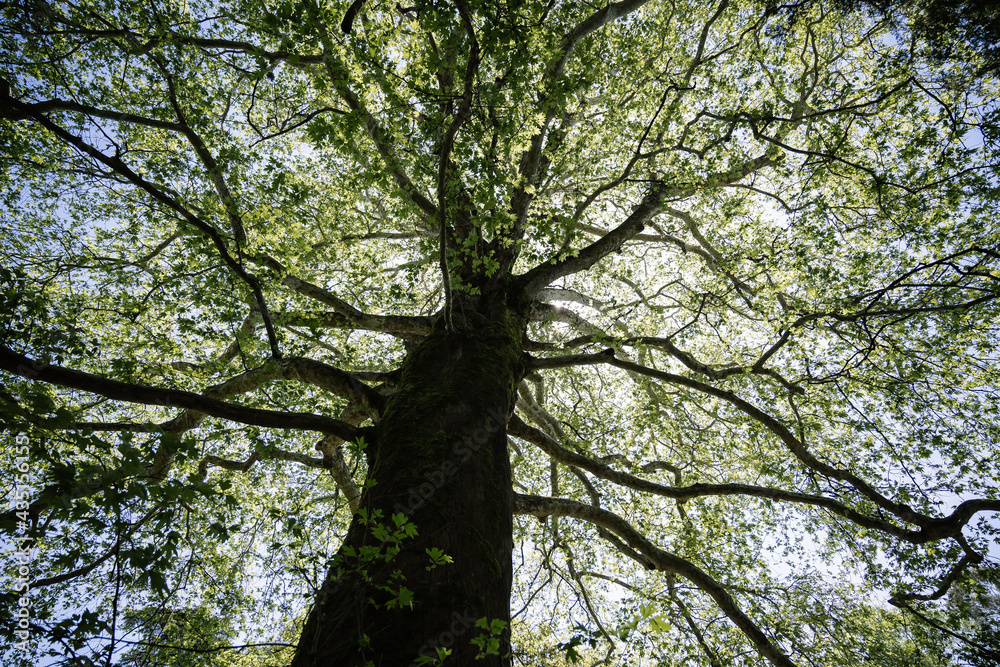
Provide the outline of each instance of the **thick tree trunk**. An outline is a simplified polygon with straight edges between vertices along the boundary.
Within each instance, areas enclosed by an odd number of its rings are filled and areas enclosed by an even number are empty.
[[[451,650],[448,664],[496,666],[509,665],[509,602],[512,580],[512,503],[506,424],[514,404],[516,387],[523,373],[521,358],[524,317],[504,305],[484,307],[480,301],[472,318],[463,312],[458,332],[446,332],[442,325],[412,350],[404,365],[398,389],[391,397],[377,426],[369,457],[369,484],[348,534],[303,629],[293,667],[376,665],[390,667],[424,664],[420,657],[436,658],[438,648]],[[409,538],[398,523],[402,515],[418,530]],[[492,638],[499,641],[485,658],[476,659]],[[434,549],[446,555],[452,562],[432,563]],[[497,634],[491,633],[493,620],[505,624]],[[478,626],[482,618],[490,631]]]

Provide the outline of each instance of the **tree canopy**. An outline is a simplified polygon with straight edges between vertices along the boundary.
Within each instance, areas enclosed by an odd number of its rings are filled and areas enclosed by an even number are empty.
[[[6,495],[3,642],[6,664],[279,666],[304,657],[308,610],[348,573],[372,585],[371,606],[402,615],[428,602],[419,582],[461,571],[467,557],[450,546],[467,511],[513,512],[512,555],[509,614],[491,618],[457,609],[411,658],[433,665],[470,643],[487,664],[774,665],[997,665],[996,633],[984,621],[995,608],[1000,502],[1000,249],[996,50],[987,33],[950,28],[947,52],[920,40],[923,13],[815,0],[790,7],[767,2],[417,0],[411,6],[371,0],[17,0],[0,8],[0,370],[0,474]],[[478,410],[423,388],[467,365],[462,386]],[[425,427],[446,439],[415,451],[394,444]],[[479,494],[465,460],[503,473]],[[507,457],[478,446],[478,432],[506,439]],[[406,561],[385,581],[367,573]],[[388,475],[411,462],[409,484]],[[30,598],[27,629],[15,613]],[[375,512],[379,492],[398,499]],[[444,526],[427,531],[432,510]]]

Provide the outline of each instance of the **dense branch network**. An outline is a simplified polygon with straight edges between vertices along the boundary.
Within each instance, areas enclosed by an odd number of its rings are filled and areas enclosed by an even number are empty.
[[[101,43],[147,75],[162,104],[122,93],[98,105],[84,90],[35,93],[25,82],[0,89],[0,118],[38,131],[71,151],[66,170],[173,225],[151,252],[113,248],[119,255],[37,274],[54,283],[80,266],[96,272],[134,266],[152,276],[146,298],[170,288],[155,267],[180,266],[189,229],[208,245],[185,247],[221,266],[249,296],[230,299],[222,282],[208,283],[218,302],[182,307],[208,319],[219,302],[234,301],[226,347],[209,361],[159,360],[148,364],[177,374],[160,383],[122,382],[78,354],[80,367],[42,363],[4,334],[0,366],[8,375],[110,400],[110,419],[93,418],[91,403],[64,429],[90,433],[204,434],[209,416],[225,424],[307,432],[320,456],[271,443],[251,451],[205,447],[194,466],[195,484],[213,483],[212,469],[249,477],[264,458],[330,474],[352,513],[359,508],[365,473],[349,467],[343,451],[370,436],[397,384],[407,353],[442,326],[455,333],[465,305],[502,285],[527,319],[517,412],[507,425],[515,458],[516,513],[552,519],[553,550],[562,549],[591,618],[611,641],[558,528],[558,516],[588,523],[618,552],[668,577],[672,601],[711,662],[718,661],[706,636],[672,586],[674,574],[691,582],[775,665],[793,664],[774,639],[742,610],[721,575],[656,545],[652,534],[599,502],[614,493],[672,500],[687,531],[694,501],[774,503],[916,546],[952,541],[951,567],[930,593],[897,591],[891,601],[901,606],[940,599],[968,568],[983,561],[983,548],[968,537],[975,519],[1000,510],[995,497],[964,498],[947,514],[878,479],[878,467],[854,468],[815,443],[834,442],[847,417],[822,415],[825,391],[846,382],[859,397],[897,386],[931,387],[940,375],[885,377],[894,351],[918,347],[907,327],[961,331],[965,317],[982,337],[956,343],[985,369],[971,392],[990,385],[990,324],[1000,297],[1000,251],[987,232],[925,252],[866,224],[898,215],[919,196],[940,197],[957,221],[964,211],[952,203],[994,164],[949,169],[945,178],[881,161],[883,119],[907,104],[927,114],[944,95],[914,73],[896,73],[870,94],[834,84],[863,72],[837,71],[823,78],[846,50],[879,49],[862,36],[821,34],[819,18],[799,27],[802,49],[776,69],[763,62],[769,16],[746,19],[726,2],[699,11],[674,62],[624,63],[588,82],[581,54],[599,36],[673,26],[674,15],[645,0],[623,0],[574,17],[549,35],[544,58],[531,67],[485,42],[488,17],[458,1],[453,12],[351,5],[340,35],[329,9],[309,1],[300,16],[316,33],[299,47],[278,28],[258,39],[169,22],[147,35],[137,28],[90,27],[50,9],[46,19],[84,46]],[[631,423],[637,441],[675,401],[694,434],[707,442],[753,431],[785,472],[750,481],[733,469],[716,480],[682,483],[682,464],[616,449],[599,421],[612,421],[619,397],[636,390],[651,410]],[[735,82],[719,104],[705,92],[714,70],[746,50],[758,68],[759,97],[743,95]],[[309,98],[305,106],[258,124],[264,82],[273,77]],[[53,585],[93,573],[151,521],[152,509],[91,562],[34,584]],[[228,84],[226,99],[203,104],[171,49],[198,63],[191,80],[217,76]],[[160,484],[180,474],[169,446],[151,451],[142,482]],[[899,252],[898,265],[872,267],[886,257],[863,247],[857,266],[843,247],[867,242],[857,228]],[[330,399],[293,413],[277,384],[293,384]],[[142,151],[170,153],[185,155],[176,174],[157,174]],[[328,180],[292,169],[314,151],[337,172]],[[285,152],[265,168],[233,156],[266,145]],[[103,481],[75,488],[73,500],[105,492],[122,477],[111,470]],[[363,39],[396,39],[404,57],[370,54]],[[817,279],[796,243],[831,255]],[[7,410],[37,425],[44,421],[4,388]],[[129,418],[127,404],[157,407],[158,424]],[[838,270],[857,274],[856,284],[821,292]],[[280,331],[318,344],[316,358],[305,357]],[[288,171],[288,192],[322,203],[301,206],[268,171]],[[765,201],[783,211],[778,222],[746,209]],[[595,372],[608,397],[579,388]],[[353,251],[379,270],[363,272],[347,257]],[[29,510],[36,519],[53,507],[37,502]],[[59,393],[69,404],[84,405],[79,393]],[[817,360],[792,351],[815,344]],[[673,474],[673,485],[655,481],[660,470]],[[274,220],[261,213],[274,197]],[[243,111],[250,134],[230,108]],[[809,196],[824,200],[811,214]]]

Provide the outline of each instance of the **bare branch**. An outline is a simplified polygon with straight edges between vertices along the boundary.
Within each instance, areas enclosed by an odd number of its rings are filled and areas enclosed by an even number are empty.
[[[944,518],[930,517],[917,512],[907,505],[895,502],[878,492],[869,484],[849,470],[839,469],[816,458],[799,438],[779,420],[731,392],[688,378],[617,359],[610,359],[606,362],[623,369],[689,388],[724,400],[760,423],[777,436],[802,463],[822,474],[848,483],[876,505],[909,523],[920,526],[920,542],[927,542],[948,537],[960,536],[964,526],[975,512],[1000,508],[1000,500],[977,500],[964,502],[951,516]]]

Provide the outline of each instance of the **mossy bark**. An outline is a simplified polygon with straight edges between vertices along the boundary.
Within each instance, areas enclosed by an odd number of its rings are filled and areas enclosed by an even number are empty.
[[[410,352],[403,367],[400,382],[377,424],[369,460],[369,487],[302,632],[293,667],[376,665],[398,667],[420,664],[420,657],[436,657],[438,647],[452,651],[447,664],[492,666],[509,665],[509,602],[512,579],[512,496],[506,428],[523,370],[521,362],[524,315],[505,303],[485,305],[469,301],[455,332],[439,326]],[[402,515],[417,528],[417,536],[383,540],[379,523],[391,534],[398,529],[394,516]],[[500,639],[496,653],[476,660],[481,648],[472,641],[478,637]],[[504,630],[495,636],[477,626],[479,619],[504,622]],[[453,562],[433,566],[428,549],[445,553]],[[412,603],[397,604],[401,588],[412,590]]]

